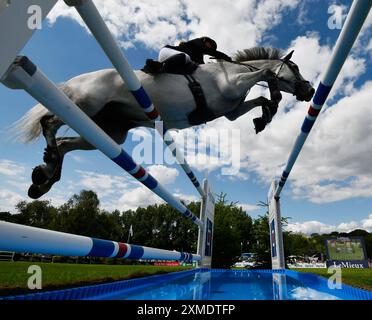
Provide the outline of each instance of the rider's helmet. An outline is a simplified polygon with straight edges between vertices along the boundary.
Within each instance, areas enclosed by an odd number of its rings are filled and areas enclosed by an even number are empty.
[[[212,39],[208,37],[203,37],[201,38],[204,44],[208,49],[217,50],[217,43]]]

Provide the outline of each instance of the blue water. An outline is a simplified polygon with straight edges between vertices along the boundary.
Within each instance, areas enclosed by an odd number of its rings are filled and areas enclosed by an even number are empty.
[[[191,270],[122,281],[110,283],[63,290],[52,291],[26,295],[0,298],[7,300],[335,300],[339,299],[346,300],[372,300],[372,292],[359,289],[343,284],[341,289],[333,289],[329,288],[327,279],[313,274],[300,273],[289,270],[274,271],[270,270],[247,270],[237,271],[233,270],[203,269]]]
[[[330,289],[320,285],[311,287],[307,284],[286,274],[259,272],[237,272],[227,270],[223,271],[213,272],[206,271],[193,274],[188,274],[182,277],[168,280],[161,283],[157,283],[151,284],[151,281],[145,286],[127,289],[120,293],[111,294],[101,298],[104,300],[335,300],[340,299],[340,295],[330,293]]]
[[[188,275],[182,278],[167,281],[161,285],[157,284],[148,287],[131,290],[131,292],[122,293],[117,295],[107,296],[106,299],[123,300],[274,300],[278,296],[273,288],[273,274],[220,272],[220,273],[201,272],[194,275]],[[300,282],[292,278],[287,279],[287,299],[295,298],[294,294],[300,288],[307,289]],[[334,299],[336,297],[329,297]]]

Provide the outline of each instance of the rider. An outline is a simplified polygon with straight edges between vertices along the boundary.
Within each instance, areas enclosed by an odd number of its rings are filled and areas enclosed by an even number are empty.
[[[229,56],[221,52],[217,51],[217,43],[212,39],[208,37],[200,37],[186,42],[182,42],[177,46],[167,45],[160,50],[158,61],[151,60],[147,60],[145,70],[151,73],[173,72],[177,73],[182,72],[191,74],[197,68],[199,64],[204,64],[204,55],[209,55],[215,58],[225,60],[231,62],[232,60]]]

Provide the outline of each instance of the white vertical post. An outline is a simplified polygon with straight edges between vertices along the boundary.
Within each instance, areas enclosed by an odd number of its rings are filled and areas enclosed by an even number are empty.
[[[270,243],[271,247],[271,251],[272,269],[285,269],[285,263],[284,250],[282,228],[281,219],[280,204],[280,200],[274,194],[277,187],[277,183],[275,180],[271,185],[268,196],[269,214]]]
[[[199,262],[199,267],[206,268],[211,268],[212,261],[213,241],[214,222],[215,208],[215,200],[212,193],[208,180],[205,179],[203,182],[204,194],[205,194],[202,198],[200,214],[200,219],[204,227],[205,228],[199,228],[198,241],[198,249],[197,254],[201,256],[201,260]]]

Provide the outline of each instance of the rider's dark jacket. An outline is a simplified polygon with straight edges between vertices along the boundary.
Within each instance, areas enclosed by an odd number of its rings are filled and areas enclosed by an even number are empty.
[[[212,39],[205,37],[194,39],[187,42],[182,42],[177,46],[173,46],[167,45],[166,47],[188,54],[190,56],[191,60],[198,64],[204,64],[204,60],[203,58],[205,54],[220,59],[231,61],[231,58],[227,55],[223,53],[216,50],[217,46],[216,42]],[[214,48],[208,48],[205,43],[206,40],[208,40],[214,44]]]

